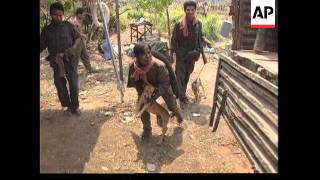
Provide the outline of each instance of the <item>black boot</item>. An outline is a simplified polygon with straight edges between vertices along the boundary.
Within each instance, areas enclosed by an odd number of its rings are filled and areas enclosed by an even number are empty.
[[[68,107],[67,110],[64,111],[64,115],[67,116],[71,116],[72,114],[72,109]]]
[[[141,140],[144,141],[145,140],[149,140],[152,135],[151,130],[144,130],[141,136]]]
[[[79,108],[78,108],[74,110],[73,109],[72,113],[77,116],[80,116],[81,114],[81,112]]]

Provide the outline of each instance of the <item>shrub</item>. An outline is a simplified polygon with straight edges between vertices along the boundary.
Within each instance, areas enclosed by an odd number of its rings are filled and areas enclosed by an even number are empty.
[[[200,16],[199,18],[202,23],[202,29],[203,33],[207,38],[211,40],[218,41],[222,40],[222,35],[221,37],[220,32],[221,22],[219,18],[216,14],[208,14],[207,18]]]

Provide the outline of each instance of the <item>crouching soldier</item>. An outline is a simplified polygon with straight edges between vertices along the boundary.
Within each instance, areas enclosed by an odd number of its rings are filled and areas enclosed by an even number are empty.
[[[181,124],[183,120],[182,115],[178,107],[171,87],[169,74],[165,64],[161,61],[152,56],[151,51],[151,47],[144,43],[139,43],[135,45],[133,52],[135,57],[134,63],[130,64],[128,78],[128,82],[127,87],[135,87],[137,91],[138,95],[138,99],[140,99],[145,86],[149,84],[155,87],[156,91],[155,95],[153,99],[155,100],[160,96],[162,96],[167,105],[168,109],[175,115],[179,124]],[[151,127],[150,116],[150,112],[144,111],[141,116],[143,127],[142,140],[150,137],[152,128]]]

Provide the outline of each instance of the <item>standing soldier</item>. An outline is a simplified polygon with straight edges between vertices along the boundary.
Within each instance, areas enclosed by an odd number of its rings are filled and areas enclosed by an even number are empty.
[[[82,31],[83,22],[85,15],[84,9],[82,8],[77,8],[75,16],[71,19],[70,23],[72,23],[75,27],[75,28],[79,33],[81,36],[81,41],[79,46],[77,47],[76,52],[78,56],[80,56],[81,59],[86,69],[89,73],[93,73],[96,72],[92,67],[90,62],[90,58],[86,48],[85,42],[86,36]]]
[[[79,98],[78,75],[77,71],[79,56],[76,55],[76,48],[79,44],[81,40],[80,35],[76,30],[72,24],[66,21],[63,21],[64,9],[62,3],[57,2],[50,5],[50,15],[52,19],[50,24],[43,29],[40,36],[40,53],[47,48],[48,48],[49,55],[47,59],[52,67],[54,74],[54,84],[55,84],[60,102],[63,108],[67,107],[67,109],[64,113],[67,115],[80,115],[81,113],[79,109]],[[66,86],[67,81],[68,81],[70,91],[70,95]]]
[[[202,35],[202,29],[201,22],[196,19],[195,15],[196,7],[196,3],[193,1],[185,1],[184,6],[185,16],[181,18],[180,22],[176,23],[173,31],[171,41],[171,45],[172,53],[176,53],[176,74],[178,85],[180,91],[179,95],[180,105],[183,107],[190,102],[189,101],[186,95],[186,90],[190,75],[193,72],[195,63],[199,59],[202,48],[203,41],[210,45],[212,44]],[[203,58],[205,64],[208,62]]]

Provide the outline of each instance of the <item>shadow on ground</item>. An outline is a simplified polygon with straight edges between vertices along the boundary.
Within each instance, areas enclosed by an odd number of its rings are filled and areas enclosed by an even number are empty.
[[[62,111],[56,110],[48,110],[40,112],[40,173],[82,173],[85,165],[89,161],[91,153],[96,144],[100,132],[100,128],[109,118],[100,113],[100,112],[105,109],[101,108],[102,109],[88,110],[83,111],[80,117],[75,116],[67,117],[63,115]]]
[[[152,135],[148,141],[141,141],[140,136],[131,131],[132,138],[133,138],[138,151],[137,153],[137,157],[136,161],[142,160],[146,170],[147,172],[147,164],[150,163],[155,165],[156,167],[155,172],[160,172],[163,165],[168,165],[172,163],[177,157],[181,156],[184,152],[184,150],[178,148],[180,147],[183,141],[182,133],[184,129],[180,127],[175,127],[172,134],[168,136],[166,136],[165,140],[161,146],[156,146],[157,141],[158,141],[160,136],[158,135]]]

